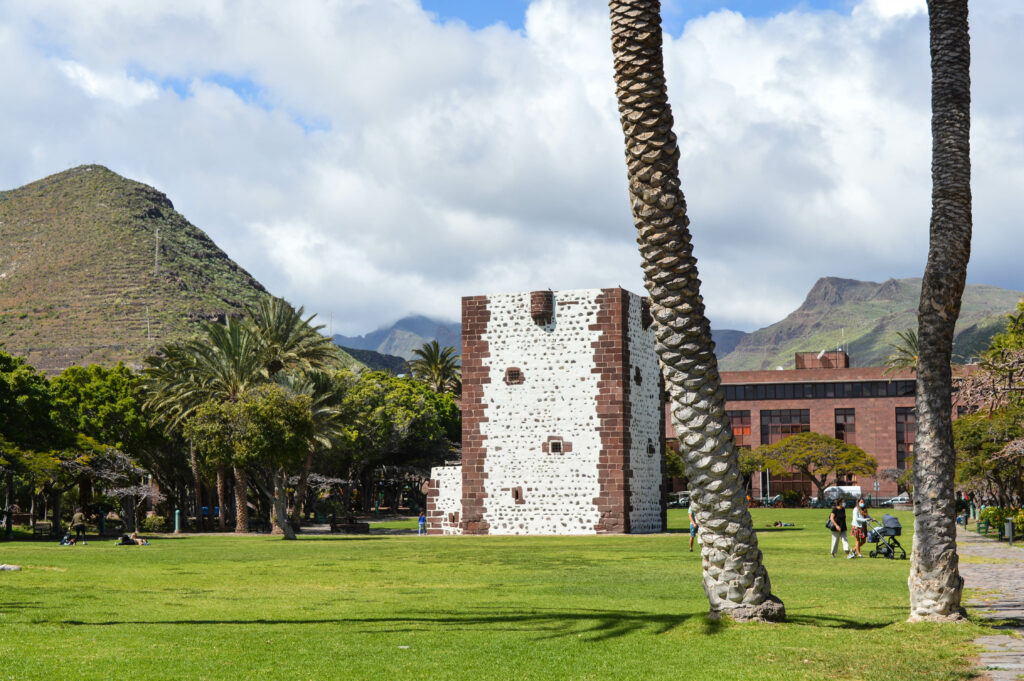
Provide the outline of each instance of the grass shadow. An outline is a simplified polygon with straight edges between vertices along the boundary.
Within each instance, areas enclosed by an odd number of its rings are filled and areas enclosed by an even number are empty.
[[[98,627],[135,625],[226,625],[235,626],[258,625],[367,625],[366,633],[403,633],[443,627],[445,631],[456,630],[495,629],[532,632],[542,638],[579,637],[588,642],[600,642],[645,630],[652,630],[656,634],[668,633],[690,620],[703,619],[703,633],[711,635],[720,632],[726,625],[722,621],[710,619],[705,613],[669,614],[622,610],[595,610],[533,610],[528,612],[483,610],[461,614],[411,614],[407,616],[354,618],[275,619],[260,618],[242,619],[117,620],[101,621],[62,620],[62,624],[73,626]]]

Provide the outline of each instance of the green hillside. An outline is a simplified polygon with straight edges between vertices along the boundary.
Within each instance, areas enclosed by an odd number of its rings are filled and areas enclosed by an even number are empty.
[[[199,322],[235,315],[264,291],[263,286],[235,263],[204,233],[180,215],[165,194],[95,164],[67,170],[0,195],[0,342],[6,351],[27,357],[31,364],[52,374],[74,364],[113,364],[119,361],[137,367],[158,344],[191,336]]]
[[[879,283],[827,277],[818,280],[801,306],[782,321],[744,336],[734,350],[720,358],[720,368],[727,371],[770,369],[776,367],[793,368],[795,352],[834,349],[842,345],[848,349],[852,366],[880,366],[891,351],[889,345],[897,341],[897,332],[915,327],[921,282],[919,278],[891,280]],[[969,359],[986,347],[991,336],[1005,326],[1006,314],[1013,311],[1023,293],[982,285],[968,285],[965,291],[954,346],[954,356],[961,361]]]

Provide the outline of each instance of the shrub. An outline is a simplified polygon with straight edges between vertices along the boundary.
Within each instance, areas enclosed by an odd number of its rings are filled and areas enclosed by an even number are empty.
[[[785,490],[781,493],[782,501],[782,505],[786,507],[798,507],[800,504],[800,498],[801,496],[799,492],[795,490]]]
[[[167,519],[159,515],[154,515],[142,519],[139,524],[142,531],[147,532],[163,532],[167,526]]]

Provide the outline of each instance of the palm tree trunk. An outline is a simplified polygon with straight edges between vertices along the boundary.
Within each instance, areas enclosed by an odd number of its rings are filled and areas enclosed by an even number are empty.
[[[308,478],[312,467],[314,450],[310,448],[303,463],[302,469],[296,490],[294,503],[291,515],[291,520],[296,526],[299,524],[304,506],[308,483]]]
[[[911,620],[962,618],[961,598],[963,581],[959,573],[956,546],[954,478],[955,464],[951,418],[951,356],[954,327],[959,315],[969,257],[972,226],[972,201],[970,185],[970,54],[967,0],[929,0],[932,79],[932,177],[933,185],[929,253],[922,284],[918,332],[920,351],[917,378],[917,427],[914,449],[914,493],[915,532],[909,577]]]
[[[227,490],[226,467],[220,464],[217,469],[217,495],[219,511],[218,516],[218,526],[221,531],[226,531],[226,510]]]
[[[195,499],[196,531],[199,532],[203,531],[202,507],[202,485],[199,464],[194,445],[190,439],[189,443],[190,453],[190,461],[195,489]]]
[[[280,530],[285,540],[295,540],[296,536],[287,516],[287,476],[283,469],[278,469],[273,476],[274,493],[273,500],[273,509],[276,528],[275,533]]]
[[[618,103],[624,133],[631,204],[655,323],[656,343],[672,405],[673,423],[679,436],[702,546],[703,583],[713,617],[722,612],[735,619],[784,619],[783,603],[773,595],[746,504],[733,434],[724,410],[724,399],[708,322],[700,293],[696,261],[692,253],[685,202],[678,177],[678,152],[664,78],[660,0],[610,0],[610,10]]]
[[[234,470],[235,483],[234,487],[235,499],[235,512],[236,518],[235,533],[249,533],[249,518],[247,500],[247,475],[245,470],[236,466]]]

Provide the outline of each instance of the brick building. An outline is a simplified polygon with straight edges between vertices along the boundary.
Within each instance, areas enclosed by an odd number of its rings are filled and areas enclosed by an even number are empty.
[[[897,372],[884,375],[881,367],[850,368],[846,352],[798,353],[793,370],[721,372],[727,410],[738,446],[751,448],[774,443],[792,434],[813,431],[855,444],[878,459],[876,476],[851,476],[844,483],[861,486],[864,493],[884,498],[897,495],[897,485],[892,476],[883,473],[903,470],[912,451],[916,428],[915,413],[915,381],[912,372]],[[756,498],[793,490],[812,496],[816,493],[811,481],[796,474],[772,475],[763,470],[752,478],[752,495]],[[668,438],[673,440],[676,434],[668,424]]]
[[[661,397],[663,389],[647,301],[620,288],[467,297],[463,299],[462,410],[462,465],[433,468],[428,488],[427,513],[429,534],[569,534],[658,532],[664,530],[664,414]]]

